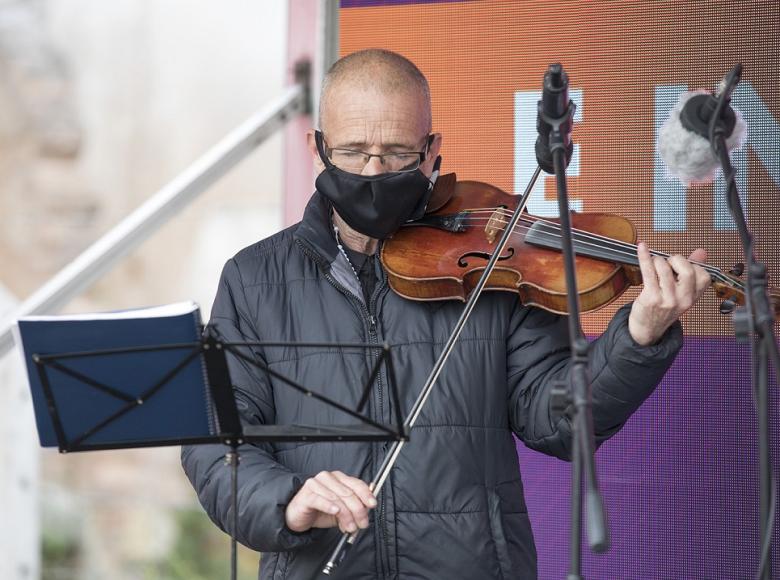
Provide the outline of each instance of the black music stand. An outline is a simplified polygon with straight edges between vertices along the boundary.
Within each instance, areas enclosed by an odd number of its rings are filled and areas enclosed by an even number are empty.
[[[231,560],[231,578],[235,580],[237,572],[237,554],[235,534],[237,527],[237,486],[240,444],[249,443],[292,441],[408,441],[395,384],[395,375],[389,346],[365,343],[224,342],[215,326],[208,326],[203,330],[200,341],[195,342],[48,354],[34,353],[31,358],[35,363],[61,453],[114,449],[182,445],[222,443],[230,447],[225,460],[231,468],[232,507]],[[356,411],[313,391],[242,352],[242,348],[263,346],[301,348],[354,348],[378,352],[377,359],[362,390]],[[138,430],[136,436],[124,437],[115,441],[88,442],[90,438],[102,433],[121,418],[127,418],[156,396],[189,364],[200,356],[205,368],[210,400],[204,396],[204,404],[216,411],[216,421],[211,433],[172,438],[144,438],[145,422],[125,423]],[[265,425],[244,427],[241,423],[233,394],[226,356],[226,351],[286,385],[329,406],[333,407],[358,420],[355,425]],[[155,382],[135,396],[66,366],[62,361],[112,355],[138,356],[140,365],[144,354],[162,351],[185,351],[184,357],[177,361]],[[55,396],[56,376],[49,376],[49,367],[124,403],[96,423],[83,426],[77,424],[79,434],[69,438],[66,434],[74,426],[64,424]],[[383,425],[361,414],[368,402],[372,387],[384,363],[386,367],[390,393],[393,401],[395,426]],[[171,411],[182,412],[179,407]]]

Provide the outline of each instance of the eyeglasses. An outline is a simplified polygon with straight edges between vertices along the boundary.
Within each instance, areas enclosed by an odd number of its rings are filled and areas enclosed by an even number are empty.
[[[331,148],[325,144],[323,134],[319,131],[315,131],[315,137],[320,157],[326,165],[331,164],[344,171],[352,173],[361,173],[372,157],[377,157],[384,168],[390,172],[408,172],[416,170],[426,159],[433,135],[428,136],[424,151],[398,152],[379,154],[371,154],[363,151],[344,148]]]

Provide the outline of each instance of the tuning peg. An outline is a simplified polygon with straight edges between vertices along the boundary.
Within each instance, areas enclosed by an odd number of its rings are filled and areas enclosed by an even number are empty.
[[[731,314],[734,310],[736,306],[736,302],[731,298],[724,300],[721,304],[719,309],[721,314]]]
[[[738,277],[742,275],[744,271],[744,263],[736,263],[732,269],[728,271],[731,274]]]

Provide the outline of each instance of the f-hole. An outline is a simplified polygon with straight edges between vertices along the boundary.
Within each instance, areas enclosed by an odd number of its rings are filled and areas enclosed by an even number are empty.
[[[482,252],[469,252],[464,254],[459,258],[458,263],[459,267],[465,268],[469,266],[468,262],[466,260],[471,257],[481,259],[486,261],[490,259],[491,255],[490,253]],[[509,247],[506,251],[506,254],[499,257],[497,261],[502,261],[507,260],[513,257],[515,252],[513,248]]]

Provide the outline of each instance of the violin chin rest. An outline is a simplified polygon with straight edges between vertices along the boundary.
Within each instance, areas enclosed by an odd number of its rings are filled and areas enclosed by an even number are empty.
[[[457,181],[455,172],[443,175],[439,175],[437,179],[430,197],[425,213],[428,214],[435,212],[442,208],[451,198],[454,192],[456,181]]]

